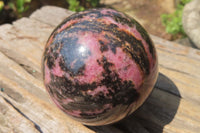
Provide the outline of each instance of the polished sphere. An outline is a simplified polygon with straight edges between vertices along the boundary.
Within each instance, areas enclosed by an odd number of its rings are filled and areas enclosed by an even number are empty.
[[[156,51],[152,41],[147,33],[141,25],[132,18],[122,13],[115,10],[102,8],[103,9],[93,9],[73,14],[64,20],[53,32],[50,36],[45,47],[42,63],[42,68],[45,87],[55,104],[64,112],[71,117],[87,125],[103,125],[112,123],[120,120],[133,112],[143,103],[150,93],[156,81],[158,73],[158,65]]]

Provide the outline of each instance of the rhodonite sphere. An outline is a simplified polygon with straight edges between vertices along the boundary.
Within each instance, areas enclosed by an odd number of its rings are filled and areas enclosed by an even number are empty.
[[[71,117],[87,125],[103,125],[112,123],[120,120],[135,111],[145,100],[151,92],[157,78],[158,73],[157,58],[156,51],[152,41],[143,27],[134,19],[122,13],[112,9],[106,9],[93,9],[73,14],[65,19],[61,24],[57,26],[50,36],[45,47],[42,63],[42,68],[45,87],[54,103],[64,112]]]

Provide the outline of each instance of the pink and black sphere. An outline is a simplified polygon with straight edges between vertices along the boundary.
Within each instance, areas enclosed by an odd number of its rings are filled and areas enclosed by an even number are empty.
[[[53,32],[50,36],[45,47],[42,64],[43,68],[43,75],[45,87],[55,104],[64,112],[71,117],[87,125],[103,125],[112,123],[120,120],[133,112],[143,103],[150,93],[156,81],[158,73],[157,57],[155,48],[151,39],[143,27],[132,18],[120,12],[110,9],[106,9],[93,9],[73,14],[64,20]]]

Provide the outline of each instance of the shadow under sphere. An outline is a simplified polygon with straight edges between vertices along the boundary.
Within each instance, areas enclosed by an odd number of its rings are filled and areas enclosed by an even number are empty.
[[[118,122],[111,125],[102,126],[94,127],[86,126],[93,130],[99,133],[162,133],[163,131],[164,126],[168,124],[172,121],[175,116],[180,103],[180,99],[181,97],[178,89],[172,80],[171,80],[166,76],[161,73],[159,73],[158,79],[152,92],[148,98],[140,108],[136,110],[133,114]]]

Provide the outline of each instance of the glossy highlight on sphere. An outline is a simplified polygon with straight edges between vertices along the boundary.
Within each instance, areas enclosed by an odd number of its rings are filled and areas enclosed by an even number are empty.
[[[71,117],[87,125],[103,125],[113,123],[122,119],[133,112],[143,103],[150,93],[156,81],[158,73],[158,65],[156,51],[152,41],[145,30],[137,21],[122,13],[115,10],[102,8],[103,9],[93,9],[73,14],[67,18],[53,31],[48,40],[44,51],[42,63],[42,68],[45,87],[55,104],[64,112]]]

